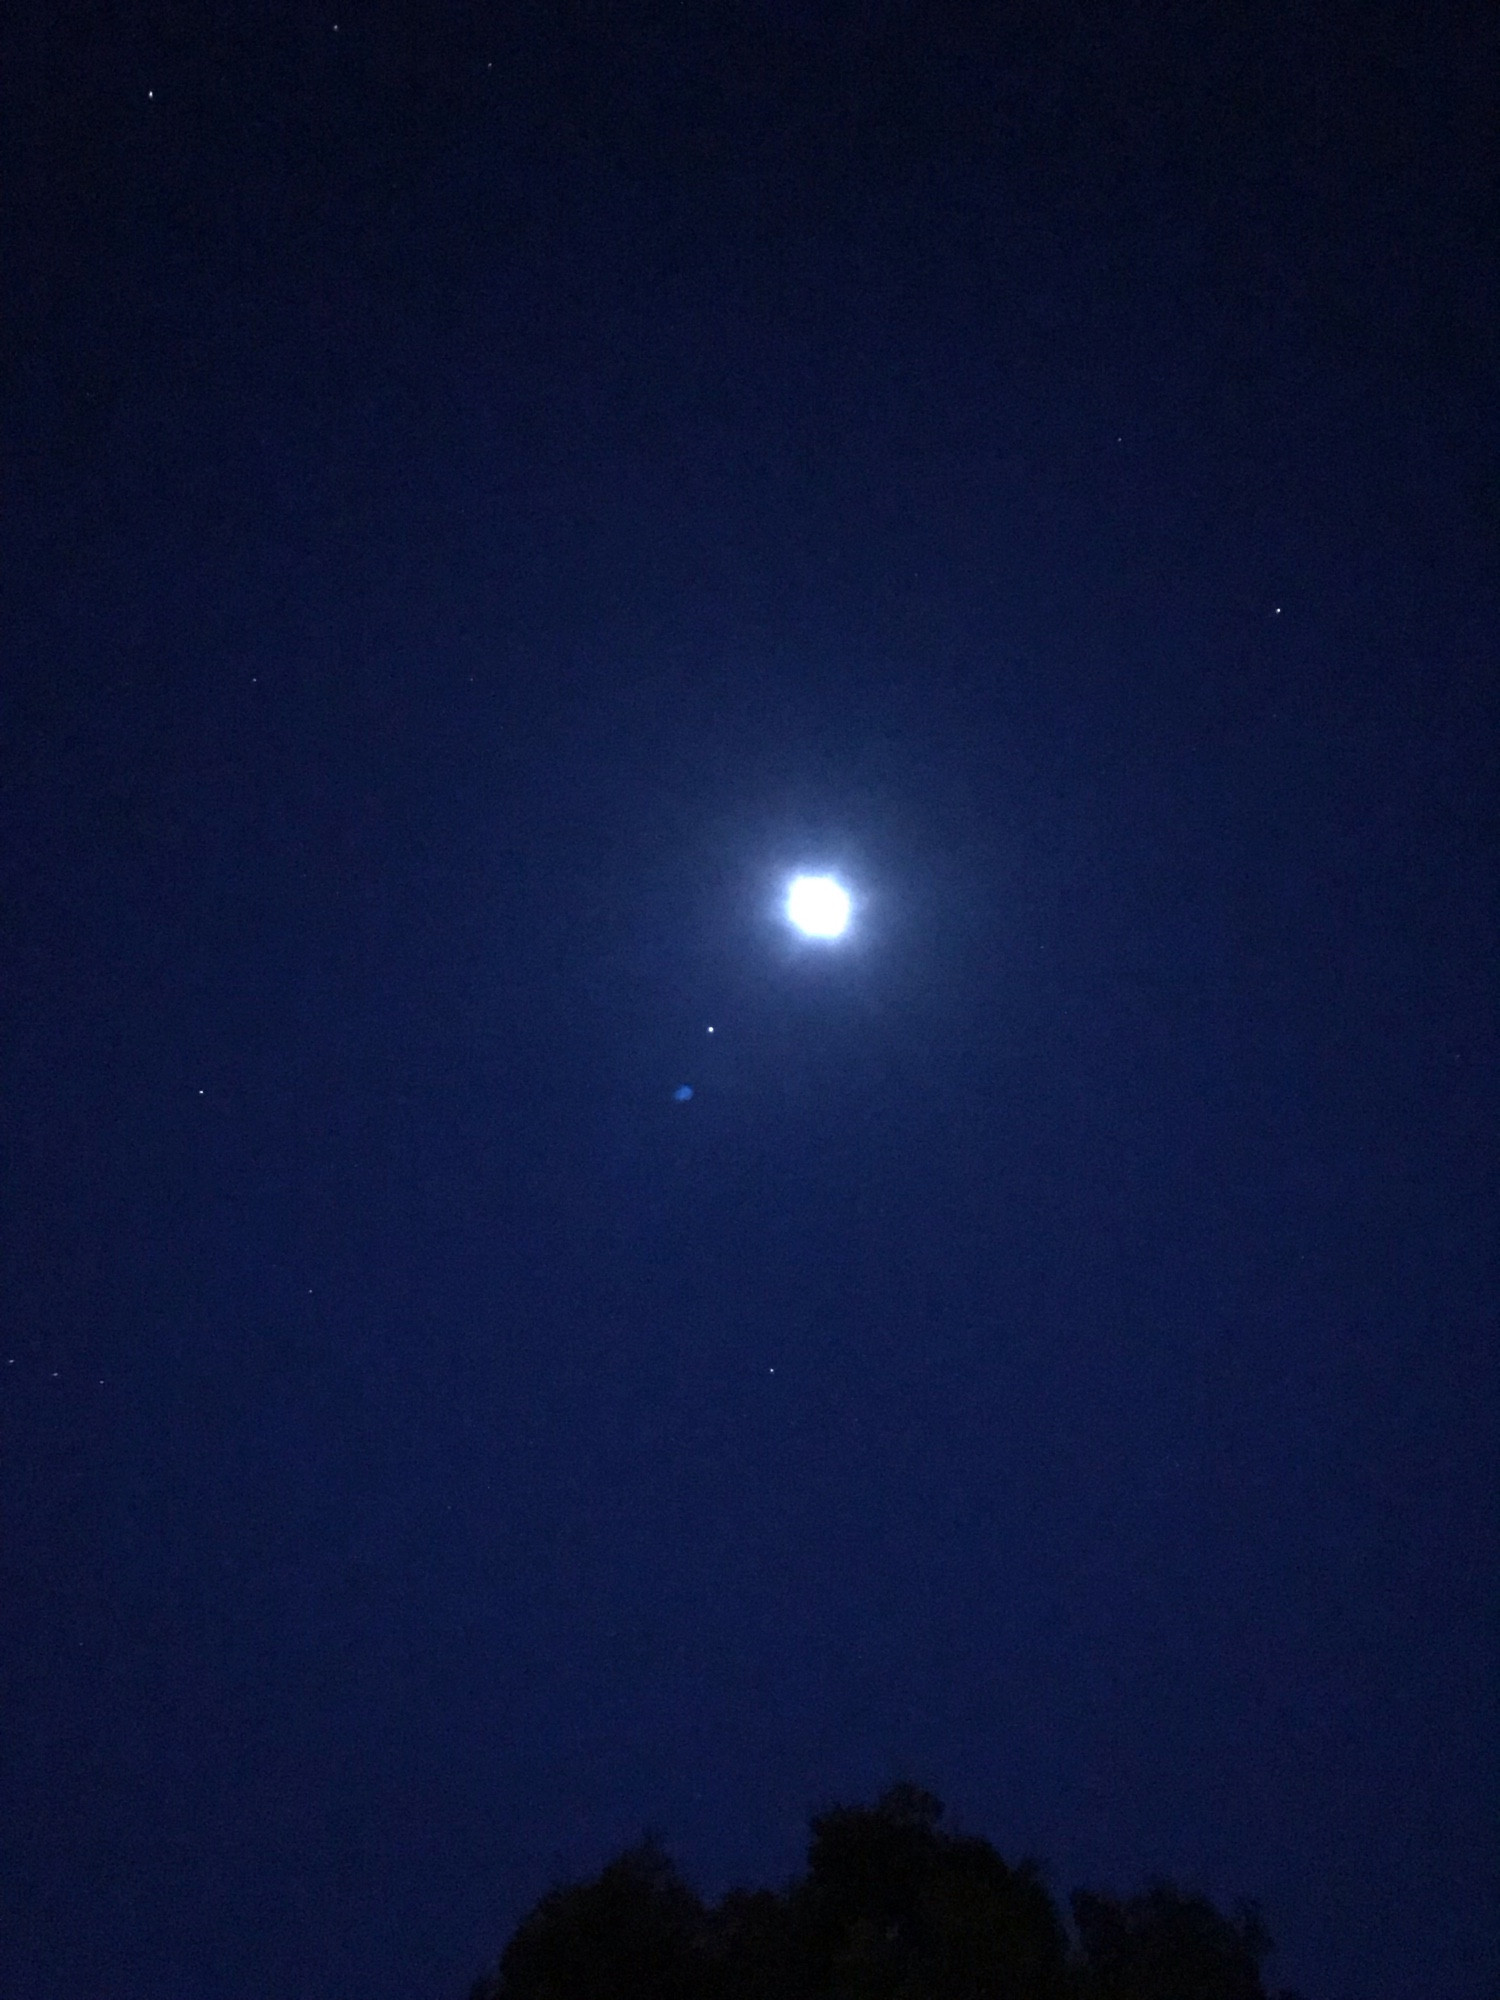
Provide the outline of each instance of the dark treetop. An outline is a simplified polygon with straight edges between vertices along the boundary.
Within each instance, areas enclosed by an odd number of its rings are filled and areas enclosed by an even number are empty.
[[[651,1840],[624,1854],[592,1881],[552,1891],[524,1918],[493,1973],[475,1985],[470,2000],[1266,2000],[1259,1969],[1271,1945],[1253,1905],[1227,1919],[1206,1900],[1161,1883],[1129,1901],[1083,1891],[1071,1898],[1076,1936],[1071,1938],[1034,1862],[1009,1868],[988,1841],[943,1830],[940,1802],[905,1784],[889,1790],[872,1809],[832,1809],[814,1819],[806,1872],[782,1893],[734,1891],[707,1909]]]

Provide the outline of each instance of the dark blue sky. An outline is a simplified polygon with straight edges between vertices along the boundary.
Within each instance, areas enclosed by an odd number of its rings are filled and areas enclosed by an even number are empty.
[[[558,6],[25,5],[4,26],[3,1043],[3,1978],[9,2000],[457,1997],[537,1893],[655,1825],[702,1887],[790,1872],[812,1807],[910,1775],[1057,1885],[1133,1886],[1153,1871],[1265,1904],[1281,1978],[1320,2000],[1481,2000],[1497,1969],[1493,850],[1494,218],[1483,165],[1495,21],[1477,6]],[[775,912],[788,873],[837,868],[863,901],[842,945],[796,950]]]

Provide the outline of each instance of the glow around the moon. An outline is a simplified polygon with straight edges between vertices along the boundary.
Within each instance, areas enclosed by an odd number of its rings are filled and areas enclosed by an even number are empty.
[[[806,936],[826,939],[837,938],[847,929],[851,912],[851,897],[833,877],[802,875],[792,881],[787,896],[786,913],[791,923]]]

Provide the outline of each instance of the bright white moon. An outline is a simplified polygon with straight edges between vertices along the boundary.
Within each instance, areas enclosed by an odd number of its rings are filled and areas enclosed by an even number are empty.
[[[793,925],[809,937],[832,938],[842,935],[848,924],[851,911],[851,900],[847,891],[833,878],[825,876],[799,876],[790,885],[785,912]]]

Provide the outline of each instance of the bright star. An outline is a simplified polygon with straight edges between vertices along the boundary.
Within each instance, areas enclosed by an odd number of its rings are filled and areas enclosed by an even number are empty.
[[[851,911],[851,900],[847,891],[832,877],[803,875],[792,880],[787,897],[786,913],[790,921],[807,936],[826,939],[840,936],[847,928]]]

